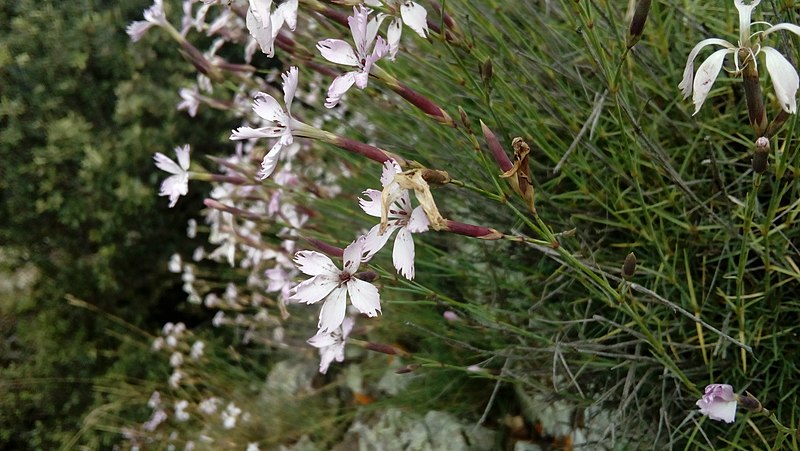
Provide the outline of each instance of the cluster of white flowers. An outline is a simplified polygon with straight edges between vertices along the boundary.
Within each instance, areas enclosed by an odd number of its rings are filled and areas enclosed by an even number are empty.
[[[174,255],[169,267],[172,272],[181,272],[189,301],[219,310],[212,321],[215,326],[229,324],[247,328],[246,341],[265,321],[278,330],[280,321],[267,314],[270,293],[274,294],[282,317],[288,316],[287,303],[317,304],[322,301],[317,334],[308,342],[321,349],[321,372],[325,372],[332,360],[342,361],[344,342],[354,324],[345,320],[348,301],[359,312],[373,318],[382,311],[377,286],[360,278],[359,267],[370,260],[396,232],[392,262],[403,278],[414,279],[414,244],[411,234],[428,231],[429,221],[421,207],[413,208],[408,191],[393,183],[394,176],[402,171],[397,161],[382,157],[381,190],[367,189],[359,203],[364,212],[379,219],[386,208],[387,221],[380,222],[344,249],[342,270],[325,254],[308,250],[298,251],[298,241],[311,213],[292,194],[301,191],[335,195],[340,192],[334,171],[327,171],[311,185],[293,163],[306,145],[295,138],[327,139],[328,132],[303,122],[292,111],[292,105],[299,94],[300,69],[294,66],[282,74],[283,103],[270,93],[246,87],[262,85],[273,79],[269,74],[264,80],[247,71],[252,83],[242,83],[239,92],[232,103],[210,97],[214,90],[209,76],[198,77],[198,85],[181,90],[179,108],[194,117],[201,105],[227,108],[242,115],[246,123],[232,131],[230,139],[238,142],[234,156],[218,161],[221,174],[210,177],[214,185],[205,213],[210,251],[199,247],[190,263]],[[427,11],[413,1],[370,1],[353,7],[353,15],[347,18],[354,45],[340,39],[323,39],[316,45],[322,57],[330,62],[356,68],[334,79],[327,90],[325,106],[332,109],[352,85],[364,90],[376,62],[386,56],[396,59],[403,23],[423,38],[428,37]],[[251,62],[254,45],[267,57],[274,57],[276,45],[291,39],[289,32],[297,27],[298,1],[288,0],[274,6],[272,0],[249,0],[245,17],[233,13],[237,8],[210,8],[212,1],[195,8],[195,1],[185,0],[180,36],[185,37],[191,29],[216,37],[211,49],[202,54],[210,67],[225,64],[216,54],[225,42],[246,46],[245,59]],[[159,152],[155,156],[156,166],[170,174],[161,186],[161,195],[169,197],[171,208],[188,192],[188,181],[193,178],[208,180],[210,175],[190,172],[189,145],[176,148],[177,163]],[[223,293],[197,279],[195,275],[202,260],[222,261],[234,268],[248,269],[247,287],[229,286]],[[153,25],[171,29],[159,2],[147,11],[145,22],[128,27],[132,38],[137,41]],[[250,167],[259,151],[258,139],[275,139],[270,150],[261,157],[261,167],[254,176]],[[183,376],[180,370],[183,354],[175,353],[170,360],[176,369],[170,381],[174,387],[180,384]],[[267,238],[258,222],[266,220],[281,226]],[[392,18],[385,38],[377,34],[386,17]],[[318,82],[312,81],[306,103],[311,101]],[[312,278],[298,284],[295,279],[301,272]],[[265,186],[257,182],[269,178],[275,182]],[[189,235],[197,235],[196,222]],[[376,16],[369,7],[382,9]],[[250,108],[248,98],[254,99]]]

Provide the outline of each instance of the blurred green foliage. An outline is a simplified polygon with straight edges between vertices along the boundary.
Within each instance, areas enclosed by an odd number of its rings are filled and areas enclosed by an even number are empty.
[[[178,89],[191,77],[192,69],[171,45],[157,42],[158,36],[146,36],[147,44],[133,47],[124,29],[128,22],[139,19],[149,2],[106,2],[100,1],[38,2],[23,0],[0,3],[0,188],[0,248],[10,252],[2,270],[11,271],[24,265],[36,267],[40,277],[29,293],[0,295],[0,331],[5,345],[0,348],[0,440],[8,449],[50,449],[68,442],[79,429],[82,415],[104,395],[92,391],[92,381],[101,377],[142,377],[148,372],[147,353],[129,353],[119,350],[120,342],[107,333],[110,324],[106,317],[67,305],[65,295],[70,294],[151,332],[170,317],[182,295],[174,275],[167,274],[166,262],[172,251],[186,251],[185,225],[191,211],[196,211],[200,197],[196,190],[167,215],[167,199],[157,197],[160,175],[151,162],[154,151],[171,154],[171,148],[190,141],[195,158],[204,152],[202,144],[220,141],[204,130],[223,131],[225,126],[204,127],[212,118],[202,112],[193,121],[175,109]],[[108,445],[113,436],[89,438],[95,446]]]

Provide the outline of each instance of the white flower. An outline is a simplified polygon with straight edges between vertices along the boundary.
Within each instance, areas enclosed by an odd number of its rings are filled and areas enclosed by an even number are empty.
[[[179,94],[182,100],[177,105],[177,110],[186,110],[191,117],[195,117],[200,103],[200,96],[197,84],[194,85],[190,88],[184,88],[180,89]]]
[[[163,0],[155,0],[152,6],[147,9],[143,12],[144,21],[135,21],[129,24],[126,29],[126,33],[130,36],[132,41],[136,42],[141,39],[148,30],[153,26],[162,26],[167,24],[167,22],[163,6]]]
[[[313,337],[308,340],[309,344],[319,349],[320,355],[320,362],[319,369],[320,373],[325,374],[331,362],[334,361],[340,362],[344,361],[344,351],[346,341],[354,325],[354,320],[348,317],[343,320],[341,327],[329,333],[318,333]]]
[[[387,5],[393,14],[394,18],[387,31],[387,40],[390,48],[389,57],[392,61],[395,59],[397,53],[402,32],[402,25],[405,24],[414,31],[422,38],[426,38],[428,30],[427,21],[427,11],[420,5],[412,1],[402,0],[365,0],[366,5],[377,7],[383,3]]]
[[[800,29],[797,25],[785,23],[772,26],[761,32],[751,33],[751,25],[764,23],[751,21],[753,10],[762,0],[754,0],[747,5],[744,0],[733,0],[739,14],[740,32],[738,46],[717,37],[702,40],[693,48],[688,57],[682,80],[679,86],[685,97],[692,96],[696,114],[701,108],[720,72],[726,55],[734,54],[735,70],[739,71],[748,64],[757,64],[757,56],[763,52],[768,70],[777,97],[784,111],[794,114],[797,108],[795,96],[800,84],[800,79],[796,70],[780,52],[771,47],[762,46],[758,43],[753,43],[752,39],[758,35],[762,38],[776,31],[785,30],[800,35]],[[710,44],[723,47],[710,55],[700,66],[694,76],[694,60],[702,49]],[[740,54],[746,55],[744,61],[740,61]]]
[[[271,13],[272,0],[250,0],[246,18],[246,25],[251,35],[256,41],[260,47],[263,53],[270,57],[274,56],[274,41],[282,25],[286,23],[293,32],[295,30],[296,24],[298,4],[298,0],[289,0],[280,5],[275,11]]]
[[[226,409],[221,413],[221,417],[223,421],[223,427],[226,429],[231,429],[235,427],[237,420],[239,416],[242,412],[240,408],[236,407],[234,403],[229,403],[226,407]]]
[[[737,403],[736,396],[731,385],[725,384],[710,384],[705,388],[703,397],[695,403],[700,409],[700,413],[709,417],[710,419],[730,423],[734,422],[737,408]]]
[[[371,10],[360,4],[358,7],[354,7],[354,15],[347,18],[355,45],[355,50],[345,41],[338,39],[328,39],[317,42],[317,48],[325,59],[334,63],[356,67],[357,70],[345,73],[334,80],[329,88],[325,105],[328,108],[333,108],[354,83],[360,89],[367,87],[370,70],[373,64],[388,53],[390,47],[381,36],[376,39],[379,23],[376,19],[369,20],[368,16]]]
[[[180,422],[187,421],[190,417],[188,413],[184,411],[188,406],[188,400],[181,400],[176,403],[174,408],[176,420]]]
[[[154,156],[155,163],[158,168],[173,175],[163,181],[160,188],[159,196],[168,196],[170,201],[169,207],[172,208],[176,204],[179,197],[188,193],[188,183],[189,177],[188,170],[190,166],[189,152],[191,147],[188,144],[174,149],[179,163],[177,163],[158,151]]]
[[[343,270],[339,270],[334,264],[329,257],[314,251],[301,251],[296,254],[294,260],[299,270],[305,274],[314,277],[299,284],[293,288],[290,300],[308,304],[313,304],[324,299],[318,325],[320,333],[328,333],[334,331],[342,324],[345,317],[348,293],[351,302],[356,309],[370,317],[375,317],[381,310],[379,293],[376,287],[370,283],[358,279],[354,276],[360,265],[364,242],[364,237],[360,237],[344,249],[343,256]]]
[[[369,259],[376,253],[383,248],[394,231],[398,232],[394,242],[393,255],[393,263],[398,272],[409,280],[414,278],[415,274],[414,260],[415,250],[412,234],[428,231],[429,221],[421,206],[412,209],[408,190],[401,189],[394,183],[394,193],[389,199],[393,199],[388,209],[388,224],[385,230],[381,234],[381,223],[376,225],[366,234],[364,247],[365,259]],[[369,215],[380,218],[382,205],[382,191],[370,189],[363,192],[367,199],[359,199],[360,207]],[[386,161],[384,167],[381,178],[381,184],[385,188],[393,183],[394,175],[401,172],[401,168],[393,161]]]
[[[258,174],[259,178],[264,179],[270,176],[275,168],[282,149],[293,142],[292,130],[299,127],[300,123],[291,116],[291,106],[298,84],[298,67],[292,66],[287,72],[282,75],[283,80],[285,112],[280,106],[277,100],[267,93],[259,92],[255,97],[253,108],[257,115],[267,122],[267,126],[255,129],[250,127],[241,127],[232,131],[231,140],[236,140],[266,138],[280,138],[263,160],[261,169]]]
[[[192,346],[190,353],[190,357],[194,360],[196,360],[203,356],[204,352],[205,346],[204,342],[200,341],[195,341]]]

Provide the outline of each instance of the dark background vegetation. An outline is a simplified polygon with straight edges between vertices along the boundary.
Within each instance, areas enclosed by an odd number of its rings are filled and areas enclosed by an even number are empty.
[[[103,401],[103,394],[93,389],[92,381],[142,377],[154,369],[144,353],[131,352],[128,345],[108,332],[117,327],[105,315],[68,305],[67,294],[153,333],[183,304],[178,278],[166,272],[166,262],[172,252],[187,250],[186,221],[199,203],[197,189],[168,213],[166,198],[157,197],[160,176],[151,161],[156,150],[172,156],[172,147],[191,141],[194,159],[205,150],[196,144],[218,142],[219,126],[209,127],[212,117],[201,114],[193,120],[175,109],[179,85],[192,77],[192,69],[169,43],[157,43],[157,32],[144,37],[149,43],[133,47],[123,28],[129,21],[138,20],[150,1],[110,2],[83,0],[52,2],[0,1],[0,251],[0,279],[20,268],[37,268],[39,277],[29,292],[0,294],[0,449],[51,449],[72,441],[80,429],[84,414]],[[88,443],[103,447],[119,436],[91,432]]]

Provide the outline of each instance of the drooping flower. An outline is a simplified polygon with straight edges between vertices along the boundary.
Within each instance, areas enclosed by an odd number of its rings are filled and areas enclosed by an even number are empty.
[[[283,3],[272,13],[272,0],[250,0],[246,18],[246,25],[250,34],[256,41],[260,47],[263,53],[270,57],[274,56],[274,41],[278,34],[281,27],[286,23],[293,32],[295,30],[296,24],[298,4],[298,0],[289,0]]]
[[[725,384],[713,384],[706,386],[703,397],[695,403],[700,409],[700,413],[707,416],[712,420],[723,421],[730,423],[734,422],[737,405],[737,399],[735,394],[731,385]]]
[[[354,15],[347,18],[353,38],[355,49],[346,42],[339,39],[327,39],[318,42],[317,48],[325,59],[334,63],[356,67],[357,69],[338,76],[332,83],[329,88],[325,105],[328,108],[333,108],[354,83],[360,89],[366,88],[371,68],[373,64],[388,53],[390,47],[383,38],[377,35],[379,20],[369,19],[370,9],[360,5],[354,8]]]
[[[390,48],[389,55],[390,60],[394,60],[399,48],[399,42],[401,37],[403,23],[417,33],[421,38],[426,38],[428,30],[427,21],[427,11],[420,5],[412,1],[404,0],[364,0],[367,5],[375,7],[381,6],[382,3],[387,6],[394,17],[387,31],[387,40]]]
[[[291,116],[291,105],[298,86],[298,70],[297,66],[292,66],[286,73],[282,74],[284,95],[285,111],[280,106],[279,102],[269,94],[259,92],[254,99],[253,109],[258,116],[265,121],[268,125],[259,128],[243,127],[233,130],[230,139],[235,140],[266,138],[280,138],[264,158],[258,176],[261,180],[270,176],[275,168],[282,149],[293,143],[293,138],[292,130],[303,125]]]
[[[170,201],[169,207],[172,208],[176,204],[179,197],[188,193],[188,183],[189,177],[188,170],[190,166],[189,152],[191,147],[187,144],[174,149],[177,156],[178,163],[159,152],[154,155],[154,160],[157,167],[162,170],[172,174],[163,181],[160,187],[159,196],[168,196]]]
[[[415,250],[412,233],[419,233],[427,231],[430,223],[421,205],[412,209],[408,190],[402,189],[397,184],[392,184],[395,175],[401,172],[400,166],[393,161],[386,161],[381,178],[381,182],[384,189],[388,187],[396,191],[388,198],[393,199],[389,205],[387,226],[382,230],[382,224],[376,224],[365,236],[364,250],[367,260],[385,246],[393,232],[397,231],[393,249],[393,264],[400,274],[408,279],[413,279],[415,274],[414,260]],[[380,218],[382,206],[382,191],[369,189],[362,193],[368,198],[359,200],[360,205],[364,212],[372,216]]]
[[[376,287],[370,283],[357,279],[355,274],[360,266],[364,243],[364,238],[360,237],[343,250],[343,269],[339,270],[327,255],[312,251],[301,251],[296,254],[294,260],[299,270],[312,277],[293,288],[290,300],[308,304],[312,304],[324,300],[318,324],[319,333],[329,333],[337,329],[344,322],[348,293],[353,306],[362,313],[370,317],[376,317],[381,311],[379,292]]]
[[[797,109],[795,96],[800,83],[797,71],[779,51],[771,47],[761,46],[760,42],[753,42],[755,37],[763,38],[776,31],[785,30],[800,35],[800,27],[793,24],[783,23],[773,26],[767,23],[768,27],[765,31],[751,33],[751,24],[763,24],[763,22],[752,22],[752,11],[762,0],[754,0],[745,5],[745,0],[733,0],[738,11],[740,32],[737,46],[720,38],[711,38],[700,41],[692,50],[688,57],[682,80],[679,86],[685,98],[691,95],[695,108],[694,115],[700,110],[720,72],[726,55],[734,54],[735,71],[740,71],[748,64],[757,65],[757,56],[763,53],[774,90],[782,109],[793,115]],[[694,61],[701,50],[708,45],[715,45],[723,48],[712,53],[698,68],[696,75],[694,73]]]
[[[144,21],[135,21],[129,24],[126,28],[126,32],[130,37],[133,42],[139,41],[150,28],[154,26],[162,26],[167,24],[167,20],[165,14],[163,6],[163,0],[155,0],[152,6],[151,6],[143,12]]]
[[[319,370],[324,375],[327,371],[331,362],[343,362],[345,345],[347,339],[354,325],[354,320],[347,316],[340,327],[332,332],[328,333],[318,333],[313,337],[308,340],[309,344],[319,349],[320,357],[320,361]]]

